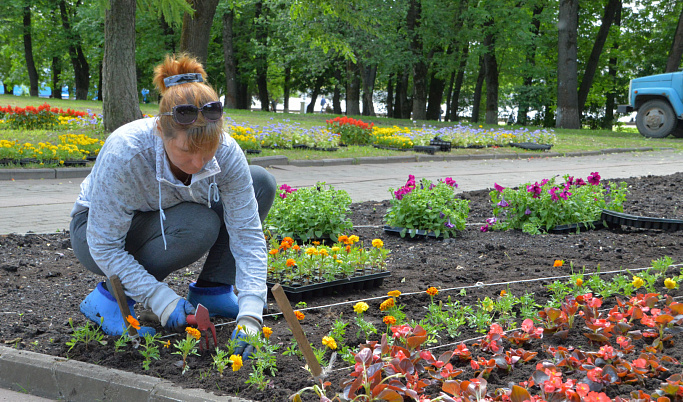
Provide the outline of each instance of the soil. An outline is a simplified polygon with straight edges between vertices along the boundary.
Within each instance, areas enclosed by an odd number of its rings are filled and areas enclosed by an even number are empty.
[[[516,231],[483,233],[478,229],[491,214],[487,190],[459,194],[470,201],[470,224],[457,238],[445,240],[427,238],[411,239],[385,233],[382,228],[389,201],[356,203],[349,208],[354,231],[366,244],[378,237],[391,252],[387,264],[392,273],[379,287],[353,291],[345,294],[331,293],[307,299],[306,317],[301,323],[310,342],[321,348],[321,338],[329,332],[334,321],[340,318],[348,323],[346,344],[354,348],[366,341],[356,335],[352,306],[356,300],[371,298],[365,317],[380,330],[385,329],[378,307],[389,291],[397,289],[404,293],[398,300],[408,318],[418,321],[424,317],[430,298],[424,291],[431,286],[442,289],[436,299],[446,302],[448,298],[473,307],[487,296],[494,298],[503,290],[518,296],[532,292],[537,303],[543,305],[550,296],[546,286],[553,280],[521,281],[567,275],[573,271],[595,272],[648,267],[654,259],[670,256],[677,262],[682,260],[683,231],[667,231],[626,227],[584,231],[580,233],[531,235]],[[256,401],[285,401],[293,393],[313,383],[300,358],[282,353],[291,345],[291,333],[281,316],[267,316],[264,323],[274,330],[270,341],[281,345],[277,357],[277,372],[263,392],[245,383],[251,370],[250,363],[235,374],[228,368],[223,378],[211,367],[212,357],[207,351],[189,358],[190,369],[184,376],[175,364],[180,358],[161,347],[161,359],[152,363],[148,371],[143,370],[141,353],[129,346],[124,351],[113,353],[114,337],[106,337],[107,345],[79,344],[69,351],[67,344],[73,332],[69,319],[76,329],[86,323],[78,305],[101,279],[84,269],[74,256],[67,233],[0,236],[0,341],[8,346],[163,378],[187,388],[201,388],[220,395],[233,395]],[[642,216],[682,219],[681,200],[676,190],[683,181],[683,172],[668,176],[651,176],[625,179],[630,191],[625,206],[625,213]],[[536,358],[507,374],[495,369],[489,378],[489,391],[528,379],[538,361],[550,358],[542,349],[542,345],[563,345],[589,350],[596,350],[579,331],[572,331],[567,341],[549,337],[535,341],[524,348],[540,352]],[[201,265],[200,261],[166,279],[169,285],[182,295],[186,294],[188,284],[196,278]],[[451,345],[433,350],[435,357],[455,344],[482,335],[464,325],[456,338],[443,333],[432,346]],[[341,391],[340,383],[352,372],[347,363],[338,358],[326,379],[332,383],[328,397]],[[218,345],[224,345],[229,339],[235,323],[217,320]],[[634,387],[622,385],[607,388],[608,396],[627,396]],[[468,364],[453,359],[453,364],[466,370],[458,379],[470,379],[473,373]],[[650,394],[659,386],[660,380],[652,379],[638,387]],[[683,347],[665,349],[665,353],[681,361]],[[268,314],[278,313],[277,304],[270,298]],[[553,267],[554,260],[564,260],[564,266]],[[677,267],[669,269],[669,276],[679,274]],[[433,386],[426,390],[434,396],[439,391]],[[310,392],[303,400],[315,400]],[[683,295],[682,291],[674,290],[671,295]],[[641,351],[643,344],[639,340],[636,351]],[[371,335],[370,339],[379,340],[379,335]],[[470,347],[476,356],[479,348]],[[172,342],[181,338],[170,335]],[[463,292],[458,288],[472,286]]]

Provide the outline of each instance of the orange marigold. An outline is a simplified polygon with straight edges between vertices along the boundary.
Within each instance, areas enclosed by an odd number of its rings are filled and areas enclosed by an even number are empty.
[[[388,296],[393,297],[399,297],[402,293],[398,290],[393,290],[388,292]]]
[[[291,267],[295,265],[296,265],[296,261],[295,260],[290,258],[291,259],[287,259],[286,264],[286,266]]]
[[[319,241],[312,241],[312,244],[316,246],[320,245],[322,243]]]
[[[273,332],[271,328],[270,327],[264,326],[262,329],[263,334],[266,339],[269,339]]]
[[[386,316],[383,318],[383,322],[387,325],[394,325],[396,322],[396,318],[392,316]]]
[[[389,298],[380,304],[380,308],[379,306],[380,311],[385,311],[395,306],[395,303],[393,298]]]
[[[139,321],[132,316],[133,315],[128,315],[126,318],[127,321],[129,325],[137,330],[140,330],[141,327]]]
[[[186,327],[185,331],[186,331],[187,334],[191,336],[197,340],[200,340],[201,338],[201,333],[198,329],[191,327]]]
[[[436,296],[439,292],[437,288],[433,287],[429,287],[426,291],[427,294],[433,297],[434,296]]]
[[[338,237],[338,242],[345,243],[348,241],[348,236],[344,235],[342,235]]]
[[[564,263],[564,261],[562,260],[555,260],[553,266],[554,267],[562,267]]]
[[[269,252],[270,255],[275,255],[280,251],[277,249],[271,249]]]
[[[304,313],[298,310],[296,310],[295,312],[294,310],[295,317],[296,315],[297,320],[302,321],[305,317]]]

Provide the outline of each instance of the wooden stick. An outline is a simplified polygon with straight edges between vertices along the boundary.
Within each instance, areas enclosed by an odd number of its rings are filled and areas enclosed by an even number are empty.
[[[322,369],[316,357],[298,320],[282,287],[277,283],[272,287],[271,291],[288,324],[291,329],[299,347],[302,352],[315,379],[319,378],[322,373]]]
[[[137,330],[131,325],[127,321],[127,317],[131,314],[126,300],[127,300],[124,292],[123,287],[118,276],[113,274],[109,279],[112,286],[113,292],[119,306],[123,319],[124,324],[128,327],[128,333],[131,338],[137,338],[138,336]]]

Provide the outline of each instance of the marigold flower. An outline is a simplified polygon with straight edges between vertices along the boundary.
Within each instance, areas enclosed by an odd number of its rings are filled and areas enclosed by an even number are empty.
[[[231,361],[232,365],[232,371],[235,372],[239,370],[243,365],[243,361],[241,356],[237,355],[233,355],[228,359]]]
[[[345,250],[347,253],[350,252],[350,247],[348,244],[345,248]]]
[[[379,306],[380,311],[385,311],[395,306],[395,303],[393,298],[389,298],[380,304],[380,308]]]
[[[201,338],[201,333],[198,329],[191,327],[186,327],[185,332],[197,340],[200,340]]]
[[[279,250],[277,249],[271,249],[269,252],[270,255],[274,255],[278,254]]]
[[[564,261],[562,260],[555,260],[553,266],[554,267],[562,267],[564,263]]]
[[[171,344],[170,340],[166,341],[168,342],[163,343],[163,347],[165,348],[169,348]]]
[[[336,246],[334,246],[330,249],[334,252],[336,252],[340,251],[340,247]]]
[[[326,336],[322,338],[322,344],[333,350],[337,349],[337,344],[334,338],[333,338],[329,336]]]
[[[352,235],[348,237],[349,242],[351,242],[348,244],[353,244],[359,241],[359,237],[356,235]]]
[[[293,250],[298,251],[300,250],[300,246],[296,245],[293,245],[292,248]]]
[[[378,248],[382,248],[383,246],[383,241],[380,239],[376,239],[372,240],[372,246]]]
[[[262,329],[263,334],[266,339],[269,339],[273,332],[271,328],[270,327],[264,326]]]
[[[304,313],[303,313],[298,310],[296,310],[295,312],[294,310],[295,317],[296,315],[297,320],[302,321],[305,317]]]
[[[338,237],[338,242],[342,243],[346,243],[348,240],[348,236],[344,235],[342,235]]]
[[[674,280],[670,278],[666,278],[664,282],[665,287],[668,289],[675,289],[677,286],[677,282]]]
[[[501,290],[500,295],[500,297],[502,297],[506,296],[507,293],[506,290],[502,289],[504,290]]]
[[[383,322],[387,325],[393,325],[396,323],[396,319],[394,316],[388,315],[390,316],[386,316],[383,318]]]
[[[316,246],[320,245],[321,244],[320,241],[313,241],[312,244]]]
[[[632,285],[636,290],[644,285],[644,280],[641,278],[637,276],[633,276]]]
[[[362,314],[363,312],[367,311],[369,307],[367,303],[363,302],[357,302],[353,307],[354,311],[358,314]]]
[[[322,249],[318,250],[318,255],[324,256],[328,256],[329,254],[329,253],[327,249]]]
[[[305,253],[308,255],[317,255],[317,251],[315,247],[310,247],[306,249]]]
[[[126,318],[128,324],[137,330],[140,330],[141,327],[139,321],[132,316],[133,315],[128,315]]]
[[[286,260],[286,266],[291,267],[295,265],[296,265],[296,261],[295,260],[290,258]]]
[[[426,291],[427,294],[433,297],[434,296],[436,296],[439,292],[437,288],[433,287],[429,287]]]
[[[581,286],[583,285],[583,279],[581,278],[577,278],[575,282],[576,286],[580,287]]]
[[[294,241],[293,238],[289,237],[286,237],[281,241],[284,242],[291,244],[289,245],[293,244]]]
[[[393,297],[399,297],[402,293],[398,290],[393,290],[388,292],[388,296]]]

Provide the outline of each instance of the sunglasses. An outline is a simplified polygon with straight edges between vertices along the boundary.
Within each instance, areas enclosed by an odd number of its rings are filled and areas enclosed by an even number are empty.
[[[200,110],[206,120],[213,122],[220,120],[223,113],[223,107],[220,101],[208,102],[200,108],[194,105],[188,104],[183,104],[174,106],[171,112],[161,113],[162,116],[167,115],[172,116],[175,122],[182,125],[188,125],[194,123],[197,119]]]

